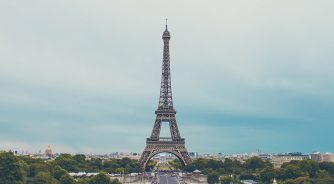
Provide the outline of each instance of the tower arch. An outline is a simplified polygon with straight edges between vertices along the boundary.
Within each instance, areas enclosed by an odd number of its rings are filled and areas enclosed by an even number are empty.
[[[152,152],[148,158],[146,163],[144,163],[144,168],[148,167],[147,166],[147,165],[152,158],[157,155],[161,153],[169,153],[173,155],[181,161],[182,165],[187,165],[185,160],[183,158],[181,154],[175,151],[155,151],[153,152]]]

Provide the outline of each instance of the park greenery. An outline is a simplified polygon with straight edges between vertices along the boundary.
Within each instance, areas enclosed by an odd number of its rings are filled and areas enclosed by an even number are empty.
[[[208,183],[212,183],[231,184],[229,183],[237,184],[241,183],[241,180],[252,180],[267,184],[271,183],[275,177],[279,184],[334,184],[334,163],[325,162],[319,163],[310,160],[292,161],[288,163],[284,163],[281,168],[275,169],[269,161],[265,161],[257,157],[253,157],[242,163],[236,160],[226,159],[224,161],[211,159],[200,159],[194,160],[192,164],[185,167],[181,165],[180,161],[176,159],[169,163],[175,168],[181,169],[187,172],[192,172],[197,169],[201,171],[204,174],[208,176]]]
[[[87,159],[85,155],[80,154],[74,155],[66,154],[62,154],[53,160],[34,159],[29,156],[17,156],[11,152],[0,152],[0,184],[119,184],[119,180],[111,180],[106,173],[138,173],[143,172],[137,161],[128,158],[116,159],[110,159],[102,160],[98,158],[93,158]],[[235,160],[227,159],[223,160],[207,159],[195,159],[191,165],[183,166],[178,159],[168,162],[173,168],[182,170],[185,172],[192,172],[197,169],[203,172],[201,173],[207,175],[209,183],[234,184],[240,184],[242,180],[254,180],[264,184],[271,183],[275,177],[279,184],[334,184],[334,163],[322,162],[324,163],[318,163],[311,160],[293,161],[283,164],[281,168],[275,169],[269,161],[265,161],[257,157],[253,157],[242,163]],[[94,172],[100,174],[87,178],[74,178],[68,174],[71,172]],[[150,160],[147,170],[151,170],[157,163]]]
[[[120,173],[125,174],[135,172],[143,172],[137,161],[128,158],[103,160],[96,158],[86,159],[85,155],[79,154],[73,156],[69,154],[62,154],[54,160],[47,161],[40,159],[34,159],[29,156],[16,156],[11,152],[2,152],[0,155],[0,184],[119,184],[119,180],[111,180],[105,173]],[[70,172],[84,172],[94,172],[99,174],[89,178],[82,178],[76,179],[69,175]]]

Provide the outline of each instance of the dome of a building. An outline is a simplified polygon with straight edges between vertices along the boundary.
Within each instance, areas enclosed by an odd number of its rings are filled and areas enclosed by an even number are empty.
[[[45,151],[45,155],[49,157],[50,159],[52,156],[52,152],[51,145],[48,145],[47,149]]]

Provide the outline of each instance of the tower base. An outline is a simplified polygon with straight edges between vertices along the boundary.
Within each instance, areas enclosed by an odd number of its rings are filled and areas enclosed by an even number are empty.
[[[144,169],[147,165],[149,160],[154,156],[160,153],[170,153],[177,157],[184,165],[189,165],[192,161],[188,154],[187,150],[185,146],[185,142],[184,139],[181,139],[176,141],[152,140],[148,137],[146,146],[144,151],[143,152],[139,161],[139,163]]]

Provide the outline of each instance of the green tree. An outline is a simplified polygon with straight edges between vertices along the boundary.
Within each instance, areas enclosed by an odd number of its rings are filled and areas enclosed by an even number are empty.
[[[58,182],[49,174],[51,173],[44,172],[40,172],[35,176],[34,183],[35,184],[58,184]]]
[[[271,163],[263,161],[261,158],[257,157],[253,157],[249,159],[245,162],[245,166],[246,168],[251,170],[262,169],[266,167],[271,167],[269,166],[273,167]]]
[[[311,184],[311,181],[309,177],[308,176],[304,176],[302,177],[298,177],[294,179],[289,179],[284,183],[287,184]]]
[[[118,168],[114,171],[117,173],[121,174],[125,173],[125,168],[119,167],[121,168]]]
[[[27,175],[28,175],[29,171],[29,165],[23,160],[18,157],[17,157],[19,161],[19,165],[22,170],[22,175],[24,176],[24,180],[25,180]]]
[[[208,172],[207,179],[208,183],[210,184],[214,184],[219,182],[219,174],[216,172],[210,172],[209,174]]]
[[[61,177],[67,174],[67,171],[61,168],[61,167],[57,165],[54,167],[54,171],[53,174],[54,178],[57,178],[55,179],[60,180]]]
[[[137,161],[135,161],[129,158],[123,158],[119,160],[118,159],[118,163],[121,168],[124,168],[124,173],[138,172],[142,172],[142,169]]]
[[[298,166],[303,172],[308,173],[308,174],[311,178],[315,177],[317,172],[319,169],[319,164],[311,160],[303,160],[298,162]]]
[[[332,162],[323,162],[319,164],[320,169],[325,170],[331,174],[334,175],[334,163]]]
[[[23,165],[24,163],[17,158],[12,152],[2,152],[4,153],[0,153],[0,181],[5,184],[20,184],[24,182],[24,174]]]
[[[115,169],[119,167],[120,167],[117,161],[117,159],[110,159],[112,160],[107,160],[103,162],[103,170],[108,173],[115,173]]]
[[[240,174],[239,178],[242,180],[257,180],[258,179],[256,175],[257,173],[248,172],[244,172]]]
[[[234,166],[235,168],[233,161],[231,159],[227,158],[225,160],[224,158],[223,166],[226,172],[226,173],[231,174],[233,171]]]
[[[90,161],[91,170],[92,169],[96,171],[99,171],[102,167],[103,166],[102,161],[100,158],[92,158]]]
[[[110,178],[111,177],[109,177],[104,173],[99,173],[99,174],[93,177],[89,180],[89,184],[112,184],[112,182]]]
[[[60,154],[59,157],[57,157],[55,161],[57,165],[58,165],[69,172],[78,172],[78,164],[75,159],[71,156],[73,155],[67,154]]]
[[[223,176],[220,178],[221,184],[230,184],[233,180],[234,179],[230,176]]]
[[[194,172],[192,171],[196,170],[196,166],[193,164],[189,164],[184,167],[184,171],[189,172]]]
[[[216,170],[223,167],[223,162],[220,160],[216,160],[210,159],[209,161],[208,159],[207,167],[212,168],[214,170]]]
[[[276,174],[274,168],[270,167],[267,167],[261,171],[260,174],[260,178],[263,183],[270,183],[272,179],[273,180],[276,176]]]
[[[323,178],[319,178],[315,180],[317,181],[314,183],[319,184],[333,184],[334,183],[334,179],[331,177],[327,177]]]
[[[35,177],[38,172],[45,172],[52,173],[53,171],[52,165],[48,163],[44,162],[35,162],[37,163],[32,163],[29,167],[29,177]]]
[[[86,156],[83,154],[77,154],[73,156],[73,159],[79,163],[85,163],[86,159]]]
[[[75,184],[75,182],[74,178],[67,174],[63,175],[60,179],[60,184]]]
[[[221,179],[220,180],[221,184],[242,184],[242,182],[238,179],[234,178],[230,176],[223,176],[219,178]]]
[[[152,171],[155,166],[156,166],[157,162],[153,160],[150,160],[147,165],[145,169],[145,171]]]
[[[79,180],[75,183],[78,184],[89,184],[89,179],[87,178],[80,178],[82,179],[77,179]]]
[[[230,174],[241,174],[242,170],[243,170],[242,165],[239,161],[235,160],[232,160],[228,158],[226,158],[223,163],[223,167],[225,171],[225,173]]]
[[[293,164],[286,164],[288,165],[284,165],[283,169],[282,167],[279,174],[279,178],[284,180],[288,179],[292,179],[300,177],[307,176],[308,174],[302,171],[298,166],[299,165]]]
[[[332,184],[334,183],[334,179],[333,178],[328,171],[324,170],[319,170],[316,175],[317,175],[316,184]]]
[[[71,154],[65,153],[63,153],[59,155],[56,159],[57,162],[57,160],[66,159],[71,159],[72,161],[73,157]]]
[[[175,159],[173,160],[168,162],[173,168],[178,169],[182,169],[183,167],[183,166],[180,160],[179,159]]]

